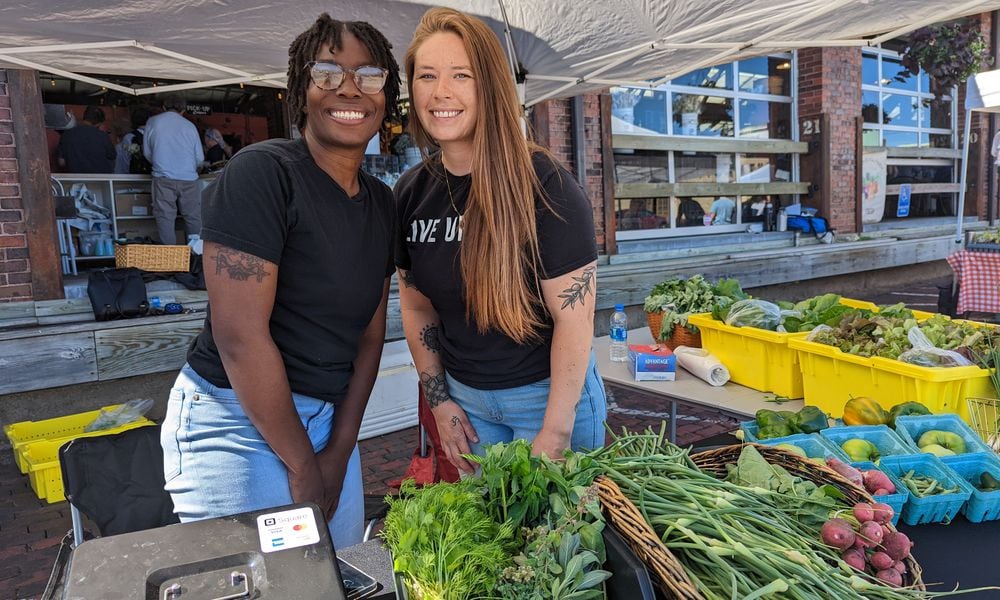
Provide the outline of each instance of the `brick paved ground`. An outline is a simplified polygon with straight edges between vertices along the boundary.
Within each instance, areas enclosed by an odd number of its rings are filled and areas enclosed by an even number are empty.
[[[71,525],[68,504],[64,502],[50,505],[40,502],[29,487],[27,476],[20,475],[15,465],[0,465],[0,600],[38,597],[44,588],[61,540]],[[360,442],[366,495],[380,497],[389,491],[389,483],[403,474],[418,443],[417,428],[410,429]],[[640,430],[650,427],[658,428],[661,421],[669,419],[669,406],[654,397],[611,386],[609,390],[609,425],[618,432],[623,426],[631,430]],[[678,442],[683,445],[733,429],[737,420],[721,412],[679,404],[677,432]],[[864,299],[884,304],[903,301],[915,308],[933,311],[937,306],[937,282],[931,282],[902,291],[876,295]]]

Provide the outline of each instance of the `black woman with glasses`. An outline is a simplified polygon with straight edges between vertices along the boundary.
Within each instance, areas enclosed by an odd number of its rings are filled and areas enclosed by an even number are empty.
[[[393,201],[390,189],[360,170],[367,142],[390,120],[396,118],[400,76],[387,39],[368,23],[335,21],[325,13],[289,46],[288,104],[302,136],[295,140],[272,140],[248,146],[233,157],[204,201],[202,232],[209,313],[170,394],[161,440],[164,449],[166,485],[182,522],[217,517],[304,501],[316,502],[325,512],[334,544],[340,548],[361,542],[363,527],[363,491],[357,440],[360,425],[377,373],[384,338],[389,276],[392,272]]]

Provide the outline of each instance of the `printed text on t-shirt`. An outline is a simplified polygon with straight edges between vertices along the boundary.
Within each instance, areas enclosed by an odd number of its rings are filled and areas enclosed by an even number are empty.
[[[435,218],[433,219],[416,219],[411,223],[407,237],[406,242],[433,243],[438,241],[438,236],[442,233],[440,229],[442,218]],[[444,217],[444,225],[443,238],[445,242],[457,241],[461,241],[462,237],[461,217]]]

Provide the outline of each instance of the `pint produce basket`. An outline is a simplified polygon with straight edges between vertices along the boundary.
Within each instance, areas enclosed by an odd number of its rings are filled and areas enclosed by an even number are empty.
[[[775,446],[781,444],[790,444],[798,447],[806,453],[807,458],[823,460],[831,456],[845,462],[849,462],[847,455],[836,445],[816,433],[798,433],[793,435],[757,441],[757,443],[769,446]]]
[[[698,348],[702,347],[702,340],[700,332],[693,332],[688,328],[678,324],[674,325],[670,339],[660,340],[659,336],[661,329],[664,316],[663,310],[654,312],[646,312],[647,323],[654,341],[668,347],[672,350],[679,346],[684,346]]]
[[[822,430],[819,434],[841,449],[845,442],[852,439],[861,439],[869,441],[877,447],[879,452],[882,457],[897,455],[909,455],[915,451],[886,425],[859,425],[851,426],[832,427]]]
[[[988,491],[981,490],[976,487],[983,472],[988,473],[995,479],[1000,480],[1000,460],[993,454],[967,454],[950,458],[946,465],[973,486],[972,493],[966,504],[962,507],[961,511],[970,522],[977,523],[985,521],[1000,519],[1000,490]]]
[[[907,525],[915,526],[928,523],[951,522],[972,494],[973,488],[967,481],[933,455],[923,453],[904,456],[894,456],[883,459],[878,467],[901,480],[910,470],[919,475],[928,476],[938,481],[939,485],[946,488],[959,487],[958,493],[942,494],[919,497],[911,493],[903,511],[902,519]]]
[[[115,256],[116,268],[123,268],[132,267],[151,272],[188,272],[190,268],[190,247],[186,245],[157,245],[135,244],[115,244]]]
[[[895,432],[917,452],[921,452],[917,443],[923,434],[929,431],[936,430],[954,433],[963,439],[965,446],[965,453],[993,452],[974,431],[971,427],[954,414],[944,414],[942,415],[925,415],[903,416],[897,418]],[[943,461],[947,464],[955,457],[942,457]]]

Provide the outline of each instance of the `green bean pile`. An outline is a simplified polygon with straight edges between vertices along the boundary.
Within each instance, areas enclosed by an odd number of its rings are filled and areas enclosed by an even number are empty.
[[[800,523],[785,497],[781,509],[774,500],[777,493],[758,488],[751,489],[720,480],[698,469],[684,450],[665,441],[662,429],[659,434],[621,435],[608,448],[592,453],[605,472],[637,507],[688,573],[702,595],[708,600],[773,598],[792,599],[858,599],[901,600],[929,598],[962,592],[927,592],[909,588],[892,588],[850,567],[840,559],[836,552],[822,543],[817,529]]]

